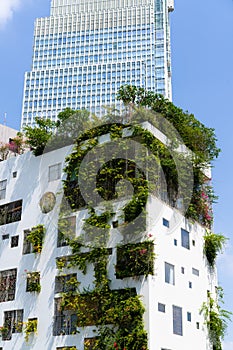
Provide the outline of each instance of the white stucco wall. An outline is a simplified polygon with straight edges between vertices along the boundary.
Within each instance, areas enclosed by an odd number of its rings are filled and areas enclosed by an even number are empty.
[[[65,148],[45,154],[39,157],[34,157],[31,152],[5,161],[0,163],[0,181],[7,179],[6,199],[0,200],[0,205],[17,200],[23,199],[23,207],[21,221],[0,226],[0,271],[17,268],[16,300],[0,303],[0,325],[3,325],[4,311],[19,309],[24,309],[24,322],[29,318],[38,317],[38,334],[29,338],[26,344],[23,333],[14,333],[10,341],[0,341],[0,345],[5,350],[54,350],[60,346],[77,346],[77,349],[82,350],[84,337],[96,336],[95,327],[87,327],[83,329],[77,335],[53,336],[52,331],[54,311],[54,285],[55,277],[58,273],[55,262],[57,257],[71,253],[70,247],[63,247],[57,248],[57,222],[61,197],[62,181],[58,180],[48,183],[48,167],[59,162],[64,166],[65,158],[70,151],[72,147]],[[147,278],[141,277],[137,279],[127,278],[120,280],[115,278],[116,250],[116,245],[122,237],[116,228],[111,230],[109,247],[113,247],[113,254],[109,256],[109,277],[112,281],[111,289],[119,289],[125,287],[136,287],[138,294],[142,295],[142,299],[146,307],[145,320],[146,327],[149,333],[149,350],[156,350],[167,349],[176,350],[187,349],[192,350],[201,349],[209,350],[208,346],[206,329],[203,318],[199,313],[200,308],[207,295],[207,290],[214,290],[216,283],[215,275],[210,278],[203,254],[203,235],[205,231],[200,225],[190,223],[179,213],[152,196],[147,205],[148,220],[147,235],[151,235],[155,242],[155,275]],[[43,248],[41,254],[22,254],[23,244],[23,231],[39,224],[44,224],[46,228],[46,234]],[[26,292],[26,271],[41,271],[41,290],[39,294]],[[57,196],[57,203],[53,211],[47,214],[42,213],[39,206],[39,201],[42,195],[50,190]],[[183,319],[183,336],[173,335],[172,305],[182,307]],[[86,276],[78,270],[78,280],[82,282],[81,288],[93,288],[93,266],[89,266]],[[164,265],[165,261],[175,266],[175,285],[165,283],[165,276]],[[190,232],[190,250],[181,247],[181,228],[185,229]],[[11,236],[19,235],[19,246],[14,248],[10,248],[10,239],[2,240],[1,236],[7,234]],[[87,213],[81,211],[77,213],[77,235],[81,232],[81,220]],[[158,302],[166,305],[166,313],[158,312]],[[162,221],[163,217],[171,222],[169,228],[165,227]],[[192,274],[192,267],[200,271],[199,277]],[[191,322],[187,322],[187,312],[191,312],[192,318]],[[196,329],[196,322],[200,322],[200,329]],[[17,170],[17,178],[11,175]],[[185,273],[181,274],[181,267],[185,268]],[[177,246],[174,245],[174,239],[177,239]],[[192,282],[192,288],[189,288],[189,282]],[[191,243],[195,239],[195,246]]]

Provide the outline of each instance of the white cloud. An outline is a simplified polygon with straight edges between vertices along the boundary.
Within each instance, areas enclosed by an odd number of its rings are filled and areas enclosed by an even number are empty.
[[[0,0],[0,28],[4,26],[8,20],[10,20],[12,17],[14,12],[20,7],[22,0]]]

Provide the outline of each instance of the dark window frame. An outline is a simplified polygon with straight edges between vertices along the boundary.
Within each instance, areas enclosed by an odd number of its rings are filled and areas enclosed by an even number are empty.
[[[18,201],[11,202],[0,206],[0,226],[19,221],[21,220],[23,200],[16,200]]]
[[[178,336],[183,336],[183,321],[182,312],[182,308],[177,306],[173,305],[173,334],[180,335]]]
[[[17,269],[15,268],[16,269],[11,269],[0,271],[0,302],[4,302],[11,301],[15,299],[16,286],[17,276]]]
[[[21,333],[23,328],[23,316],[24,310],[22,309],[18,309],[20,310],[16,310],[4,311],[4,323],[3,328],[4,326],[4,331],[2,334],[2,340],[11,340],[13,332],[14,333]]]
[[[181,246],[189,250],[190,250],[190,233],[186,230],[181,228]]]

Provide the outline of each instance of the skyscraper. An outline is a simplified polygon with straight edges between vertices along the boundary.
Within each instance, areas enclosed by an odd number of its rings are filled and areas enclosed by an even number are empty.
[[[45,18],[38,18],[35,23],[32,66],[31,70],[25,74],[25,79],[21,126],[28,124],[32,124],[36,116],[47,117],[55,121],[58,113],[68,107],[75,109],[81,109],[85,108],[95,113],[101,113],[102,106],[115,104],[117,91],[121,85],[130,84],[160,93],[171,100],[171,74],[169,14],[173,9],[174,0],[52,0],[50,16]]]

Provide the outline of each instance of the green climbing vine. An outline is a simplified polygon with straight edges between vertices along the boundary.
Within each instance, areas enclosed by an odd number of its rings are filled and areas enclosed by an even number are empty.
[[[147,350],[147,335],[144,328],[143,317],[145,310],[141,300],[134,288],[130,289],[114,290],[110,289],[111,282],[108,278],[107,264],[109,255],[112,254],[112,250],[104,247],[91,249],[87,252],[82,252],[82,245],[77,238],[69,241],[72,251],[72,256],[63,257],[57,258],[57,266],[61,271],[65,268],[67,269],[75,267],[79,269],[85,274],[87,271],[87,265],[91,263],[94,265],[94,289],[81,294],[77,288],[62,294],[60,304],[61,312],[68,310],[73,313],[77,314],[77,327],[83,327],[91,325],[98,325],[98,335],[92,349],[111,350],[116,343],[119,349],[142,349]],[[129,270],[131,275],[139,274],[147,276],[153,273],[153,268],[155,256],[153,251],[154,245],[152,241],[146,241],[136,244],[127,246],[127,250],[133,255],[138,254],[136,268],[133,272],[132,258],[129,265]],[[119,257],[118,268],[120,271],[123,257],[123,252],[120,246],[118,251]]]
[[[201,313],[203,313],[209,334],[209,338],[210,342],[213,347],[213,350],[222,350],[222,341],[225,335],[227,327],[227,321],[231,320],[232,313],[225,310],[221,307],[220,303],[223,303],[223,291],[221,287],[217,287],[217,294],[215,298],[208,291],[208,298],[207,302],[204,302],[201,309]]]
[[[135,244],[131,243],[124,245],[120,245],[117,249],[116,277],[118,278],[133,277],[137,277],[142,275],[147,276],[150,274],[154,275],[154,261],[155,257],[154,248],[154,243],[151,241],[145,241]]]

